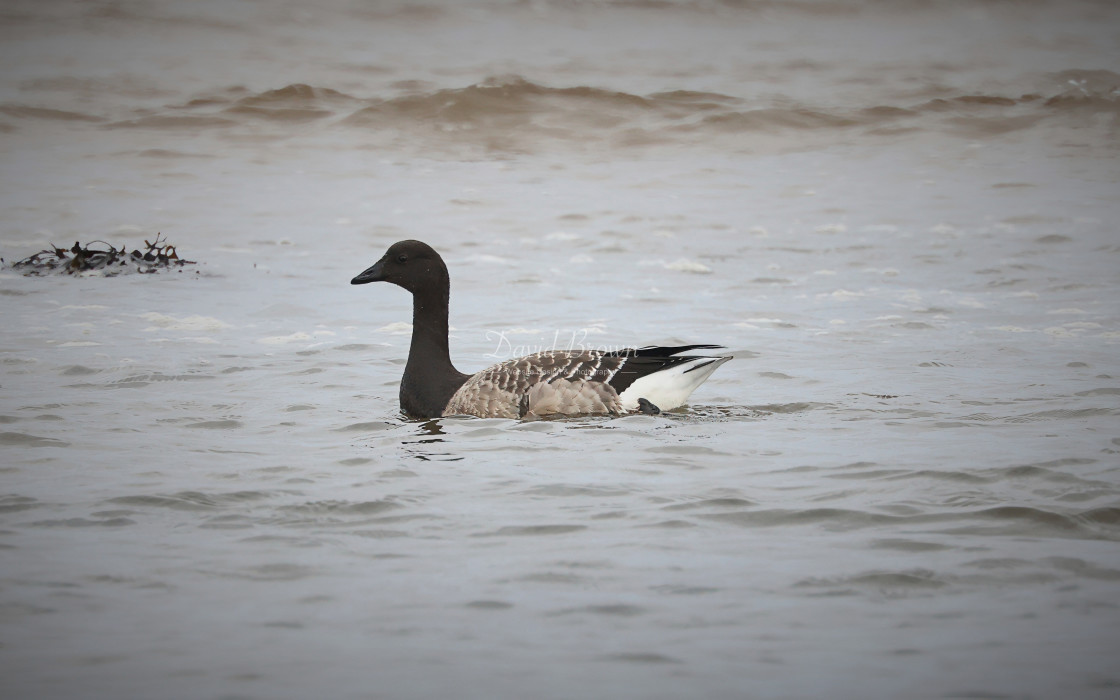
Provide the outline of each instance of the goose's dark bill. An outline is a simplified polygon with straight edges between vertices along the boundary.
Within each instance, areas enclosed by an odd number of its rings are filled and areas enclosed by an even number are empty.
[[[379,281],[383,281],[384,258],[383,258],[352,279],[350,284],[355,285],[364,284]]]

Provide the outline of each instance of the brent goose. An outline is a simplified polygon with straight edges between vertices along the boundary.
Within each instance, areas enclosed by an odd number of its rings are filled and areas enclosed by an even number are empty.
[[[470,376],[457,371],[450,360],[448,341],[449,275],[445,263],[436,251],[421,241],[407,240],[393,244],[381,259],[350,281],[353,285],[382,281],[394,283],[413,294],[413,324],[411,344],[399,394],[402,411],[412,417],[425,418],[455,415],[520,419],[551,415],[620,414],[634,412],[654,414],[677,407],[730,356],[700,356],[680,355],[691,350],[719,348],[719,345],[688,345],[672,347],[646,347],[613,351],[587,350],[551,350],[504,361]]]

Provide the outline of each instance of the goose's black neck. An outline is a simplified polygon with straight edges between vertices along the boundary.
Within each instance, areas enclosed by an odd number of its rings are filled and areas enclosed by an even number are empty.
[[[453,394],[462,386],[468,376],[457,371],[450,360],[448,335],[449,299],[449,283],[444,283],[416,290],[413,294],[413,328],[409,354],[400,389],[400,401],[403,412],[415,417],[439,417]]]

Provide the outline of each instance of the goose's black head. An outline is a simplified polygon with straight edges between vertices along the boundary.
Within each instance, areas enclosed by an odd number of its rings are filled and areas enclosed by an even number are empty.
[[[425,243],[414,240],[405,240],[393,244],[380,260],[351,280],[351,284],[355,285],[381,281],[393,283],[413,293],[438,289],[448,284],[448,274],[445,264],[437,252]]]

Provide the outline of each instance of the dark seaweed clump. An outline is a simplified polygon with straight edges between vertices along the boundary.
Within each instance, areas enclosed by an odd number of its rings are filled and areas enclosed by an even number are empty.
[[[143,274],[152,274],[161,270],[181,268],[197,263],[179,257],[176,248],[160,238],[158,233],[153,242],[144,241],[144,249],[134,249],[129,253],[126,247],[117,248],[103,241],[93,241],[86,245],[76,242],[73,247],[66,249],[54,246],[11,264],[11,268],[20,271],[27,276],[40,276],[54,274],[77,274],[89,271],[104,271],[105,276],[136,272]]]

